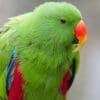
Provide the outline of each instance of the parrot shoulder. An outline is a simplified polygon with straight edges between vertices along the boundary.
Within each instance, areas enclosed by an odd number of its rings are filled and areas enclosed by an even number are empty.
[[[13,49],[15,45],[15,40],[16,42],[18,33],[21,33],[17,30],[21,30],[27,23],[27,21],[30,21],[27,19],[31,19],[31,17],[33,13],[31,12],[24,14],[10,18],[9,19],[9,20],[4,26],[0,28],[0,75],[1,73],[4,69],[6,67],[7,67],[8,64],[11,56],[12,54]]]
[[[13,43],[14,43],[16,33],[16,29],[15,28],[10,26],[9,24],[11,23],[9,22],[3,26],[0,30],[0,76],[2,72],[3,74],[4,69],[8,67],[7,66],[9,62],[11,56]]]

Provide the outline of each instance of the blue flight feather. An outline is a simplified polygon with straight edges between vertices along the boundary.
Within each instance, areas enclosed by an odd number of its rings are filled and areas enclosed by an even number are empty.
[[[13,77],[12,73],[13,74],[15,59],[16,61],[17,54],[16,56],[16,51],[15,47],[14,47],[12,55],[9,63],[8,66],[7,72],[6,85],[7,92],[9,92],[9,90],[10,90]]]

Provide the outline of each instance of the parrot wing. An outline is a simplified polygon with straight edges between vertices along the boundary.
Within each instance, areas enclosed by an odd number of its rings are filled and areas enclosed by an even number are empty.
[[[19,33],[17,29],[18,29],[17,26],[20,26],[24,21],[25,23],[26,19],[30,19],[30,15],[32,15],[31,11],[30,13],[25,14],[13,17],[9,19],[8,23],[5,24],[0,30],[0,76],[3,70],[4,72],[5,67],[7,67],[9,63],[10,59],[12,55],[13,49],[15,45],[14,43],[16,42],[14,42],[17,37],[16,35],[19,35],[16,33]]]
[[[0,30],[0,100],[2,99],[3,100],[6,98],[6,87],[5,89],[6,85],[6,79],[7,69],[11,56],[12,56],[13,42],[15,38],[16,29],[10,25],[12,23],[9,22],[3,26]]]
[[[75,52],[75,55],[72,61],[72,63],[70,67],[69,68],[69,73],[70,71],[69,78],[69,82],[68,91],[72,85],[73,82],[76,74],[78,70],[80,61],[80,55],[78,51],[76,54]]]
[[[1,74],[7,66],[9,62],[10,58],[12,54],[12,50],[13,42],[15,38],[16,32],[16,30],[13,26],[12,28],[10,24],[12,23],[9,23],[7,24],[3,27],[0,29],[0,77],[1,75]]]
[[[76,74],[79,66],[80,59],[79,55],[80,57],[79,52],[77,52],[74,57],[71,64],[70,64],[68,69],[65,74],[64,73],[63,80],[61,86],[61,91],[64,97],[66,96],[66,94],[72,85],[73,82]]]
[[[10,78],[12,74],[10,73],[14,70],[8,70],[10,69],[14,69],[10,66],[13,66],[13,64],[9,62],[13,62],[13,60],[11,59],[13,55],[13,53],[15,50],[14,51],[15,46],[15,42],[17,38],[18,33],[19,33],[17,29],[18,29],[17,26],[19,26],[23,23],[23,19],[24,21],[28,18],[29,19],[31,18],[29,18],[32,13],[30,11],[30,13],[23,15],[25,14],[11,18],[10,19],[0,30],[0,100],[2,99],[3,100],[8,97],[6,96],[7,88],[11,87],[10,86],[10,83],[8,82],[12,82],[8,80],[10,79],[9,76]],[[6,87],[6,85],[7,83],[8,84],[7,86],[9,87]]]

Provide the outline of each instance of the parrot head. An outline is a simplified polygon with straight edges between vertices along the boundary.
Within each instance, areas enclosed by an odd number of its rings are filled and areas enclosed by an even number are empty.
[[[85,23],[82,21],[82,17],[79,10],[74,6],[68,3],[62,2],[48,2],[50,3],[45,3],[36,8],[34,12],[35,18],[34,17],[35,21],[34,19],[36,29],[39,29],[34,31],[38,33],[38,37],[41,37],[38,39],[43,45],[43,47],[47,48],[53,46],[54,47],[58,47],[58,49],[66,47],[67,48],[72,47],[70,46],[75,45],[75,47],[73,51],[77,51],[82,47],[85,42],[87,38],[87,31]],[[51,46],[49,46],[50,44]]]

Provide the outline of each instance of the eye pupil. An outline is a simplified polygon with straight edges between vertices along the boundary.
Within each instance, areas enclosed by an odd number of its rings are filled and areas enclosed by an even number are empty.
[[[60,20],[62,24],[65,24],[66,22],[66,20],[62,19]]]

